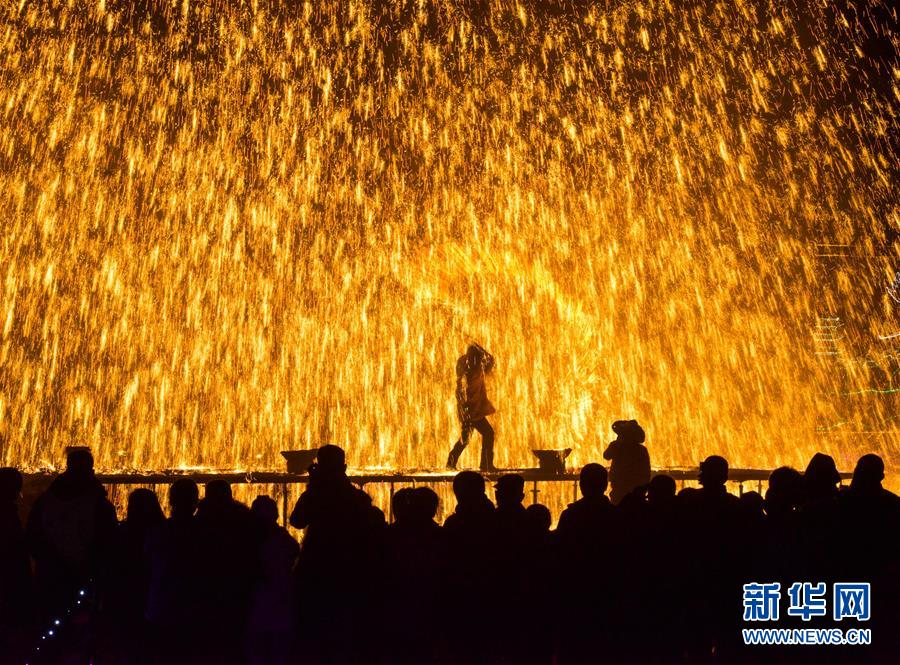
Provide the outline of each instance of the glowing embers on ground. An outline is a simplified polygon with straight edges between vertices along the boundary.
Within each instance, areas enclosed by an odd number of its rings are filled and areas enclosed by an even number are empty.
[[[647,427],[654,464],[692,466],[705,455],[721,451],[738,467],[801,463],[823,447],[847,469],[861,452],[893,446],[893,434],[865,442],[849,434],[815,440],[815,427],[846,385],[866,388],[864,371],[850,361],[841,379],[813,353],[810,323],[833,304],[866,314],[853,324],[855,339],[873,340],[871,303],[893,268],[881,248],[885,226],[896,226],[896,74],[882,52],[893,40],[885,6],[840,4],[626,2],[581,10],[554,4],[405,2],[227,3],[152,3],[142,15],[129,3],[57,2],[10,4],[0,57],[0,179],[5,223],[0,233],[0,415],[3,463],[53,465],[69,443],[88,443],[104,468],[278,468],[280,450],[338,442],[359,466],[426,468],[440,464],[456,435],[453,364],[469,339],[481,340],[499,360],[490,394],[497,405],[498,465],[527,466],[531,448],[574,448],[572,464],[599,458],[614,418],[637,417]],[[870,262],[849,267],[823,291],[809,247],[813,239],[853,246]]]

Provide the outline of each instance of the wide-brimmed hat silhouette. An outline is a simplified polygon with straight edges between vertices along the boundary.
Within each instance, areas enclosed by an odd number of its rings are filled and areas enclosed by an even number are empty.
[[[618,435],[618,440],[624,441],[630,443],[642,444],[645,440],[645,432],[636,420],[620,420],[614,422],[612,426],[612,431]]]

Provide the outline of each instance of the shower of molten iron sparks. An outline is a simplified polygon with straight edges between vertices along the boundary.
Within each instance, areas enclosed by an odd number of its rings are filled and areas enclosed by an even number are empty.
[[[574,464],[599,458],[615,418],[640,418],[656,465],[693,465],[704,455],[722,451],[736,467],[803,463],[815,449],[827,450],[846,468],[861,452],[896,450],[897,341],[878,339],[900,329],[886,289],[899,265],[891,234],[900,228],[896,193],[898,77],[896,17],[882,3],[689,2],[553,3],[323,0],[312,3],[25,0],[3,8],[0,59],[0,280],[0,462],[39,467],[57,463],[66,444],[90,444],[104,468],[277,467],[279,450],[335,442],[349,449],[356,466],[435,467],[458,434],[453,397],[455,361],[470,339],[482,342],[499,359],[493,381],[499,465],[531,465],[529,447],[575,447]],[[829,350],[818,349],[817,322],[835,320]],[[837,263],[824,263],[825,246],[838,248]],[[852,401],[869,389],[879,397]]]

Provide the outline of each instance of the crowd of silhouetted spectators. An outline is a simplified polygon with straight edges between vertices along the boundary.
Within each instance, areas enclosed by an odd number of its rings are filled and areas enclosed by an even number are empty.
[[[439,496],[428,487],[404,488],[392,495],[392,523],[347,476],[343,450],[325,445],[289,518],[303,533],[302,546],[279,522],[278,506],[269,496],[258,496],[249,507],[235,500],[227,481],[209,481],[201,494],[196,482],[182,477],[168,487],[170,513],[166,517],[153,490],[137,488],[129,495],[126,518],[120,522],[86,450],[72,450],[66,469],[33,504],[23,526],[19,514],[22,477],[14,468],[0,470],[0,662],[193,663],[544,663],[895,662],[898,655],[900,502],[882,486],[885,466],[876,454],[860,457],[849,486],[843,487],[833,459],[817,453],[803,473],[786,466],[772,471],[764,497],[753,491],[736,496],[726,491],[727,460],[713,455],[699,465],[699,487],[678,489],[670,475],[649,476],[645,452],[610,449],[616,485],[609,500],[606,468],[592,462],[580,470],[581,497],[562,512],[554,530],[550,510],[537,503],[526,505],[525,479],[516,473],[499,476],[491,501],[483,475],[463,470],[452,483],[457,505],[443,524],[438,524]],[[743,584],[778,581],[785,590],[794,582],[871,582],[873,644],[868,647],[747,647],[741,642]],[[783,613],[776,625],[804,625]],[[836,625],[825,616],[815,626]]]

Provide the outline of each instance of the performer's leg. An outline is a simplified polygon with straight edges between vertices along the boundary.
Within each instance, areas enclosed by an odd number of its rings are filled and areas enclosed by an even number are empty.
[[[470,436],[472,430],[472,426],[468,424],[463,424],[460,438],[454,445],[448,457],[447,467],[451,469],[456,469],[459,457],[468,444]]]
[[[494,430],[486,418],[482,418],[471,425],[481,434],[482,440],[481,460],[480,467],[481,471],[492,471],[496,470],[493,463],[494,438],[495,438]]]

